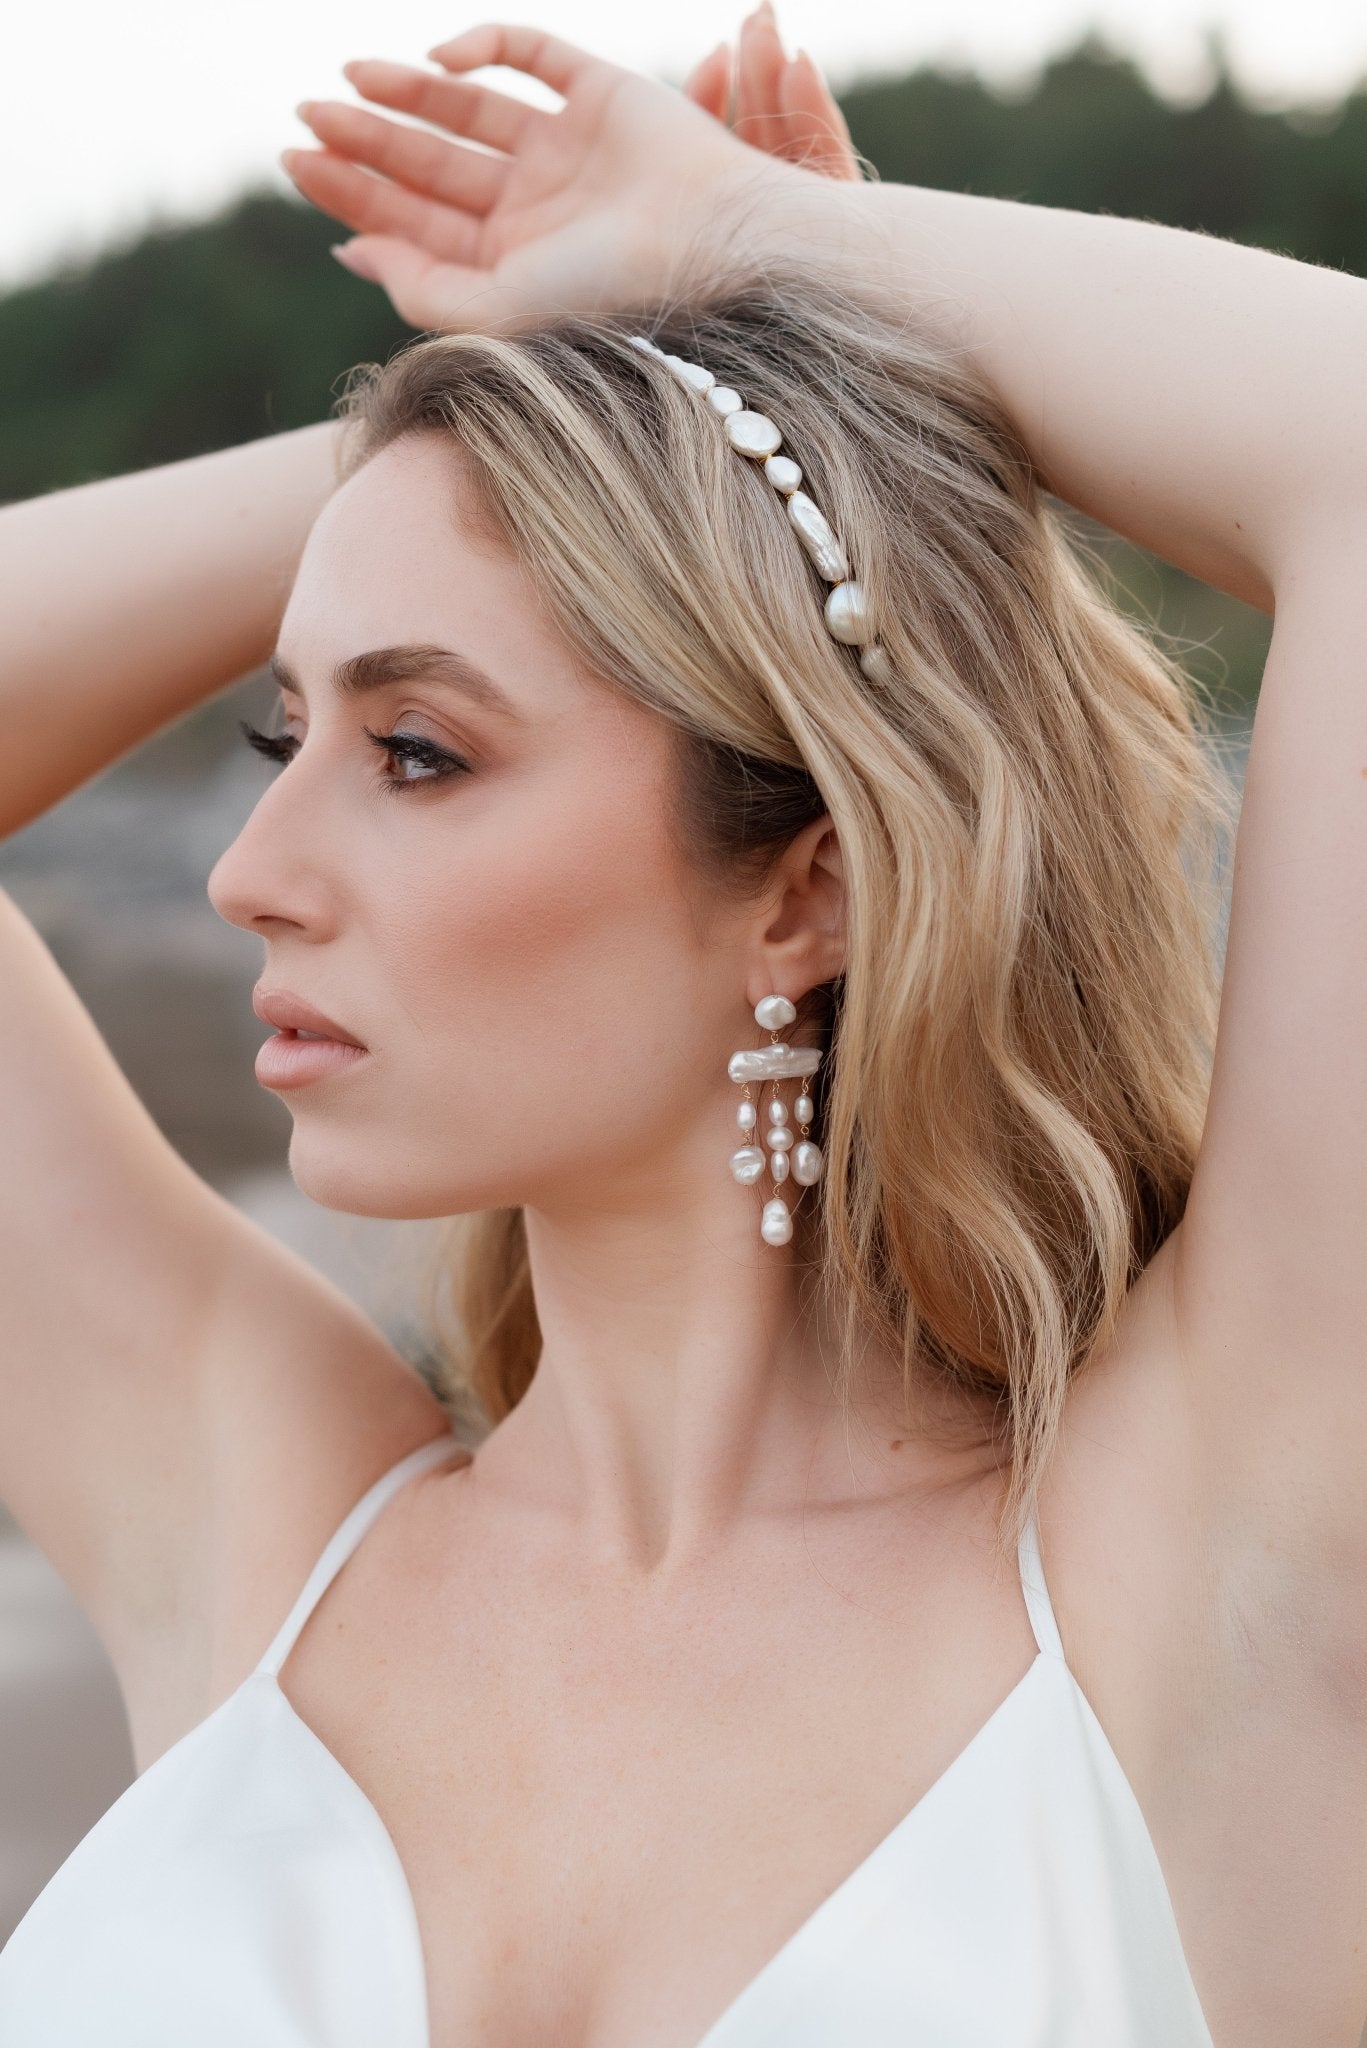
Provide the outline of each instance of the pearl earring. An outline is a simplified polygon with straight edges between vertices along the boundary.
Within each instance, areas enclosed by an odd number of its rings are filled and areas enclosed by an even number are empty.
[[[799,1128],[796,1141],[789,1120],[789,1113],[779,1091],[780,1080],[800,1077],[804,1082],[818,1070],[821,1056],[815,1049],[784,1044],[777,1033],[797,1019],[795,1005],[783,995],[769,995],[754,1006],[755,1023],[772,1034],[769,1046],[734,1052],[728,1064],[729,1077],[744,1088],[736,1119],[743,1141],[729,1161],[733,1178],[742,1185],[756,1184],[768,1166],[776,1190],[790,1177],[799,1188],[816,1184],[824,1168],[824,1155],[808,1135],[815,1109],[806,1085],[794,1104],[793,1114]],[[777,1192],[765,1204],[760,1222],[763,1242],[778,1247],[790,1241],[793,1233],[791,1210]],[[760,1110],[752,1096],[752,1083],[758,1086],[761,1100],[766,1083],[771,1089],[765,1133],[768,1156],[757,1141]]]

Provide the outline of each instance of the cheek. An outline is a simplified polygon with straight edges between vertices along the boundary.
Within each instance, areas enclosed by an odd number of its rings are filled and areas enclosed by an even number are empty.
[[[454,1174],[452,1208],[533,1198],[534,1185],[644,1158],[696,1116],[731,1047],[711,1043],[735,994],[724,963],[696,926],[696,902],[669,831],[665,789],[656,779],[567,786],[562,776],[554,790],[492,805],[487,818],[455,835],[459,859],[452,861],[452,835],[434,832],[421,873],[399,900],[392,881],[381,972],[388,989],[381,1010],[393,1019],[393,1053],[375,1079],[405,1092],[391,1111],[390,1132],[407,1147],[410,1170]]]

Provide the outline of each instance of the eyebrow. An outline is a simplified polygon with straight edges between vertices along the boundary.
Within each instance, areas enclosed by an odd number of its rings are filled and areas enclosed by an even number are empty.
[[[460,652],[433,644],[411,644],[364,651],[341,661],[332,672],[332,685],[343,697],[356,698],[387,686],[420,680],[433,681],[456,691],[482,707],[512,720],[520,717],[507,693],[482,669]],[[301,697],[305,694],[295,674],[277,650],[270,655],[267,669],[281,688]]]

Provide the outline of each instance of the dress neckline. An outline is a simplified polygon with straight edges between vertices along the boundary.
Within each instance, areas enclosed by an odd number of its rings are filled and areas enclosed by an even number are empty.
[[[923,1809],[960,1773],[963,1766],[992,1735],[1050,1660],[1041,1648],[1013,1686],[954,1757],[866,1855],[816,1905],[730,2001],[696,2044],[694,2048],[725,2048],[725,2032],[744,2018],[749,2008],[782,1974],[785,1966],[810,1937],[817,1924],[839,1909],[866,1880],[872,1867],[883,1863],[919,1820]],[[411,1886],[389,1828],[368,1795],[312,1726],[299,1714],[274,1672],[257,1668],[207,1719],[212,1722],[254,1684],[268,1685],[294,1727],[314,1746],[347,1789],[347,1797],[358,1800],[390,1848],[423,1971],[422,2004],[427,2013],[426,1957],[421,1938],[421,1927]],[[166,1759],[208,1725],[208,1721],[200,1723],[163,1755]],[[163,1758],[156,1759],[144,1777],[154,1771]],[[425,2035],[425,2048],[431,2048],[430,2031]]]
[[[1036,1654],[1011,1688],[935,1779],[860,1861],[820,1900],[711,2023],[695,2048],[727,2048],[727,2035],[750,2018],[753,2008],[775,1991],[795,1959],[828,1921],[839,1914],[921,1823],[925,1811],[947,1793],[969,1763],[1052,1672],[1060,1679],[1093,1729],[1121,1791],[1133,1808],[1165,1897],[1166,1885],[1142,1810],[1112,1746],[1067,1663],[1042,1567],[1036,1518],[1032,1515],[1021,1536],[1017,1551],[1021,1585],[1036,1643]],[[408,1477],[437,1463],[460,1443],[453,1437],[432,1439],[398,1462],[371,1487],[337,1529],[264,1657],[219,1705],[163,1752],[127,1787],[116,1808],[188,1746],[196,1744],[221,1719],[265,1688],[276,1708],[319,1756],[384,1844],[409,1925],[423,2019],[423,2048],[431,2048],[426,1959],[414,1895],[391,1832],[372,1800],[312,1726],[299,1714],[280,1682],[279,1673],[306,1620],[385,1503]],[[1187,1961],[1173,1916],[1172,1934],[1184,1967]]]

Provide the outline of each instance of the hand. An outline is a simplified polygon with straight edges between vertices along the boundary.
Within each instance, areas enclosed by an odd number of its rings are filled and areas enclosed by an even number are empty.
[[[306,198],[360,232],[340,253],[350,268],[382,285],[403,317],[419,328],[492,330],[555,311],[589,310],[686,289],[688,267],[743,266],[743,251],[721,226],[762,221],[773,182],[797,175],[781,157],[819,149],[834,161],[844,126],[809,58],[787,67],[772,22],[760,15],[747,22],[741,38],[740,119],[768,131],[780,154],[748,148],[715,119],[704,117],[704,95],[717,92],[717,53],[704,62],[685,96],[532,29],[484,23],[430,52],[447,76],[374,59],[348,64],[344,73],[365,99],[448,130],[446,139],[339,102],[307,103],[300,111],[324,148],[284,152],[285,168]],[[459,75],[496,62],[538,77],[563,96],[564,107],[551,114]]]
[[[679,93],[531,28],[486,22],[430,52],[446,76],[374,59],[348,64],[344,72],[365,98],[446,129],[451,141],[336,102],[300,110],[324,146],[323,152],[285,152],[286,168],[305,197],[361,232],[345,249],[349,266],[383,286],[402,316],[419,328],[499,330],[553,311],[589,311],[684,288],[683,269],[706,249],[710,216],[724,210],[731,191],[754,213],[749,188],[781,167],[746,147]],[[563,108],[551,114],[460,75],[493,63],[539,78],[563,97]]]
[[[693,70],[683,88],[685,94],[754,147],[828,177],[858,182],[863,174],[844,117],[816,63],[803,49],[793,58],[785,57],[770,0],[764,0],[742,24],[733,76],[730,48],[724,41]]]

